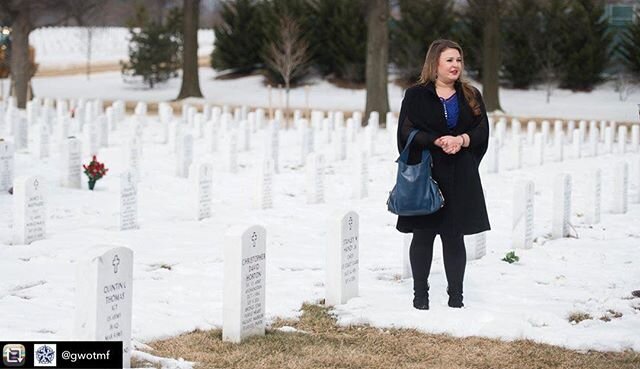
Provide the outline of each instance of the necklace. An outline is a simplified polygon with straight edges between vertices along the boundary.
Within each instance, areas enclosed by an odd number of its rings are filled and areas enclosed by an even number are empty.
[[[448,113],[447,109],[446,100],[444,98],[440,97],[439,97],[443,106],[444,110],[445,120],[448,120]]]

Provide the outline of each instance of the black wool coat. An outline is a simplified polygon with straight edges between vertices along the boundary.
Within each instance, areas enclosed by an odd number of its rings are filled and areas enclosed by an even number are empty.
[[[433,159],[432,176],[437,182],[443,194],[445,201],[444,207],[432,214],[423,216],[399,216],[396,228],[402,233],[412,233],[414,229],[429,229],[441,234],[474,234],[490,229],[483,190],[478,170],[479,164],[487,150],[489,131],[488,120],[485,108],[480,92],[474,88],[481,110],[480,116],[474,116],[472,110],[463,95],[461,82],[456,82],[455,87],[459,105],[459,115],[457,123],[453,130],[448,130],[443,105],[437,94],[433,82],[412,86],[405,93],[399,117],[397,137],[399,153],[404,148],[410,132],[414,127],[419,130],[410,147],[409,164],[420,163],[422,150],[429,149]],[[470,138],[470,145],[461,149],[457,154],[449,155],[433,143],[437,138],[447,135],[459,135],[467,132]]]

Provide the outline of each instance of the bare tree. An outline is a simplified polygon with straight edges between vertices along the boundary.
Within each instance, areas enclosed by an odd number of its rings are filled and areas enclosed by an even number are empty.
[[[177,99],[183,99],[189,97],[203,97],[199,84],[198,65],[198,57],[197,53],[198,49],[198,34],[199,12],[200,0],[183,0],[183,12],[184,16],[183,25],[183,35],[184,39],[183,48],[183,53],[182,82],[180,91]]]
[[[65,10],[65,0],[1,0],[0,5],[0,13],[9,20],[10,26],[12,28],[11,39],[10,65],[11,79],[17,100],[18,108],[25,108],[29,89],[29,81],[35,73],[35,68],[29,57],[29,35],[32,30],[39,27],[58,24],[66,19]]]
[[[102,10],[103,10],[105,2],[102,0],[65,0],[66,10],[68,20],[71,20],[81,27],[85,28],[80,36],[82,42],[86,47],[86,71],[87,79],[90,79],[93,37],[95,33],[95,25],[100,19],[103,14]]]
[[[376,111],[380,114],[380,120],[384,121],[389,110],[388,93],[388,71],[389,49],[389,34],[388,21],[390,14],[389,0],[368,0],[366,5],[367,21],[367,46],[366,69],[366,103],[365,116],[368,117],[371,112]]]
[[[289,118],[290,90],[291,80],[303,72],[309,59],[308,52],[309,44],[302,36],[301,30],[299,25],[290,15],[286,15],[281,18],[278,31],[278,40],[270,43],[265,56],[266,63],[279,73],[285,82],[286,97],[285,110],[285,117]]]

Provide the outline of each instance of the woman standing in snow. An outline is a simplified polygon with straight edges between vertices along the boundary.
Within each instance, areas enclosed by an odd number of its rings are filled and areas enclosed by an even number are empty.
[[[414,283],[414,308],[424,310],[429,309],[429,288],[428,277],[430,273],[435,235],[440,235],[443,246],[443,256],[448,287],[448,306],[458,308],[463,307],[463,282],[466,263],[466,253],[463,235],[482,232],[490,229],[482,187],[478,171],[479,164],[487,149],[489,131],[488,120],[480,92],[461,78],[464,66],[462,48],[451,40],[436,40],[429,47],[419,82],[406,91],[400,112],[397,137],[399,151],[403,150],[412,129],[419,130],[410,147],[409,164],[420,163],[422,150],[429,149],[433,162],[432,177],[437,181],[445,200],[445,206],[433,214],[422,216],[398,216],[397,228],[400,232],[413,234],[410,250],[410,259]]]

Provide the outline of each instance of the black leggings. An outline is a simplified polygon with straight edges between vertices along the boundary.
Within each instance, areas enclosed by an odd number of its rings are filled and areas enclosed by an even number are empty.
[[[466,263],[466,252],[464,242],[464,237],[462,234],[454,235],[445,235],[441,234],[440,237],[442,241],[445,271],[450,293],[462,293],[462,288]],[[434,240],[437,233],[431,230],[426,230],[416,229],[413,233],[413,238],[410,247],[410,261],[414,282],[423,283],[427,282],[430,272],[432,261]]]

